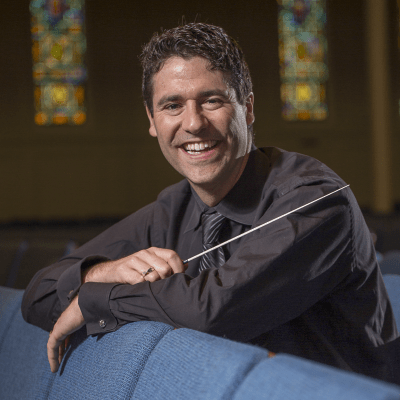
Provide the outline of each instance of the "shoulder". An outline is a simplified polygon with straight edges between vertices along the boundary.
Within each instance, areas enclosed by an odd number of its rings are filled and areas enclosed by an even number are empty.
[[[262,190],[262,194],[257,213],[260,218],[269,220],[297,209],[302,209],[299,215],[311,215],[315,212],[322,218],[338,217],[349,229],[352,217],[352,210],[358,210],[358,205],[350,189],[338,190],[345,187],[346,183],[333,171],[323,163],[315,158],[298,153],[285,151],[277,148],[261,148],[260,150],[269,159],[269,171]]]
[[[311,186],[315,185],[320,186],[328,185],[330,187],[341,187],[347,184],[330,168],[320,161],[312,157],[300,153],[287,151],[274,147],[266,147],[258,149],[267,156],[270,161],[270,171],[266,183],[266,187],[274,187],[277,191],[279,197],[284,195],[302,186]]]

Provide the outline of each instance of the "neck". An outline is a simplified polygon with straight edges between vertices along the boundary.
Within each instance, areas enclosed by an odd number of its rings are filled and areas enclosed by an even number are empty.
[[[197,185],[189,181],[189,182],[200,198],[207,206],[212,207],[216,206],[229,192],[234,186],[237,182],[241,176],[244,170],[247,163],[249,156],[248,152],[243,158],[240,168],[237,173],[231,176],[222,186],[220,182],[216,183],[212,183],[205,185]]]

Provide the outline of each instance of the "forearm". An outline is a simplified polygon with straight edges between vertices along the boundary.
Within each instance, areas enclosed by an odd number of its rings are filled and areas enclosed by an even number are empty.
[[[50,331],[60,315],[68,306],[79,290],[82,284],[82,272],[97,263],[104,262],[107,258],[100,256],[97,257],[91,256],[82,259],[70,258],[60,261],[38,272],[33,278],[25,291],[22,303],[22,315],[26,321],[45,330]]]
[[[80,289],[82,284],[92,282],[110,284],[120,283],[131,285],[146,281],[154,281],[166,278],[175,273],[184,272],[184,267],[178,255],[170,249],[148,248],[117,260],[112,261],[103,256],[90,256],[74,263],[75,259],[65,260],[43,270],[35,276],[26,291],[22,308],[24,317],[27,321],[49,331],[61,312],[67,308]]]
[[[67,307],[78,292],[82,284],[87,280],[86,273],[93,266],[107,261],[120,259],[145,248],[151,247],[151,237],[149,221],[152,222],[154,206],[147,207],[129,216],[79,248],[72,254],[49,267],[38,272],[28,286],[25,292],[22,307],[22,312],[26,321],[47,330],[51,330],[54,322]],[[93,268],[93,272],[101,271]]]

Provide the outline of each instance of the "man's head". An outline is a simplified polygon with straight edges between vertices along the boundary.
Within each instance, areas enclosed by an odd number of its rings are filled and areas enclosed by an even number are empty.
[[[142,84],[142,93],[145,104],[153,117],[153,77],[162,67],[168,58],[176,56],[188,59],[198,56],[205,58],[209,63],[210,70],[219,70],[223,72],[230,87],[234,89],[239,103],[243,105],[252,91],[252,83],[249,70],[242,51],[236,41],[227,35],[222,28],[212,25],[201,23],[191,23],[186,25],[167,30],[159,34],[154,34],[150,42],[143,47],[141,59],[143,69]]]
[[[251,91],[251,82],[249,72],[240,49],[224,32],[221,28],[203,24],[190,24],[185,26],[166,31],[159,36],[155,35],[145,47],[142,56],[143,72],[143,92],[150,125],[149,134],[157,138],[162,152],[171,165],[187,179],[206,204],[211,205],[217,204],[230,190],[242,174],[246,164],[253,140],[252,135],[252,125],[254,120],[253,105],[254,97]]]

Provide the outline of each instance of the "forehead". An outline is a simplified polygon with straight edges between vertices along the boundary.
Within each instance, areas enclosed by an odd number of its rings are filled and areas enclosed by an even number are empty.
[[[189,59],[174,56],[166,60],[160,71],[153,76],[153,99],[159,98],[169,92],[193,92],[197,90],[203,91],[216,89],[223,90],[229,90],[225,73],[219,70],[211,70],[209,61],[202,57],[193,57]]]

